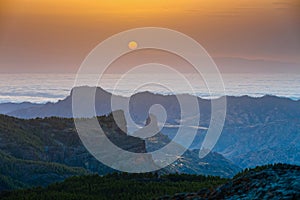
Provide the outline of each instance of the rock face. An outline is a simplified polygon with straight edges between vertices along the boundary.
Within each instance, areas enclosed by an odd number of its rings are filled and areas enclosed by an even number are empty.
[[[117,146],[127,151],[128,151],[136,153],[146,153],[145,141],[139,138],[127,135],[127,129],[126,120],[124,114],[124,112],[120,110],[116,111],[115,111],[108,115],[104,117],[100,117],[99,124],[100,122],[101,127],[106,135],[110,140],[113,143]],[[117,121],[119,122],[115,122],[115,119],[119,120]]]
[[[251,170],[247,170],[240,174],[232,180],[221,186],[215,189],[204,189],[195,193],[190,194],[186,193],[178,194],[171,197],[160,198],[162,199],[169,200],[175,200],[191,199],[195,200],[214,199],[259,199],[300,199],[300,166],[281,164],[277,164],[275,165],[265,166],[256,168]]]

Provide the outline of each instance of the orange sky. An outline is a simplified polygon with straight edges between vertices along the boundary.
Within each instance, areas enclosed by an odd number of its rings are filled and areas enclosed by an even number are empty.
[[[184,33],[192,37],[202,44],[213,57],[232,58],[244,58],[252,60],[275,61],[300,64],[300,0],[172,0],[142,0],[113,0],[109,1],[101,0],[1,0],[0,5],[0,72],[75,72],[88,52],[100,42],[113,34],[132,28],[147,26],[156,26],[170,28]]]

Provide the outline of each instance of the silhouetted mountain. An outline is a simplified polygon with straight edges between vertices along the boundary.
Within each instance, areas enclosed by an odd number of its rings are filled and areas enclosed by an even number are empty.
[[[8,115],[20,118],[25,118],[50,117],[54,116],[59,117],[69,118],[73,117],[72,110],[72,95],[75,89],[81,93],[83,98],[82,102],[84,105],[85,101],[84,97],[90,96],[91,93],[93,93],[95,88],[82,86],[84,87],[80,87],[72,89],[70,96],[66,97],[66,98],[55,103],[50,103],[52,102],[47,103],[41,107],[34,107],[22,109],[7,113]],[[112,112],[111,107],[111,94],[100,88],[97,88],[95,98],[95,102],[99,102],[96,105],[96,111],[97,116],[100,116],[108,114]],[[84,115],[84,109],[81,117],[93,117],[90,115]],[[119,97],[121,102],[125,102],[125,97]]]
[[[24,102],[22,103],[0,103],[0,114],[5,114],[13,112],[17,110],[26,109],[33,107],[39,107],[44,105],[42,104],[37,104],[28,102]]]
[[[220,153],[241,167],[248,167],[278,162],[294,164],[300,164],[299,156],[300,148],[299,140],[300,135],[299,131],[300,117],[300,101],[294,101],[290,99],[271,96],[267,96],[256,98],[245,96],[239,97],[227,97],[227,112],[225,124],[222,134],[213,151]],[[136,123],[143,125],[148,116],[148,112],[151,106],[155,104],[160,104],[165,108],[167,115],[166,125],[162,131],[163,134],[168,135],[171,139],[176,133],[181,120],[190,120],[180,118],[180,107],[175,95],[165,95],[155,94],[148,92],[142,92],[134,95],[129,99],[129,105],[130,115]],[[56,103],[49,103],[41,107],[24,109],[19,110],[9,113],[9,115],[24,118],[47,117],[51,116],[68,117],[72,117],[72,99],[70,95],[67,98]],[[206,134],[206,130],[209,126],[211,114],[211,101],[199,98],[198,99],[201,117],[199,127],[192,127],[197,129],[198,133],[193,143],[189,148],[194,149],[199,149]],[[101,88],[97,88],[96,93],[96,115],[108,114],[111,110],[111,99],[112,95]],[[84,95],[88,96],[96,88],[84,87],[78,87],[71,91],[78,90]],[[119,105],[119,109],[127,110],[124,105],[128,98],[119,96],[114,96]],[[180,95],[187,103],[191,97],[190,95]],[[190,113],[190,118],[198,111],[194,109],[195,113]],[[85,116],[85,110],[81,112]],[[82,102],[85,102],[83,98]]]

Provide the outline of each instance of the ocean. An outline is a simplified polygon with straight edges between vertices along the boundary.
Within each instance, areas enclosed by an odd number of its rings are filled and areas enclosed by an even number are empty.
[[[101,79],[98,86],[108,91],[119,95],[128,96],[132,93],[143,91],[150,91],[155,93],[168,94],[188,93],[186,81],[192,86],[195,95],[204,98],[213,98],[221,96],[224,94],[230,96],[239,96],[246,95],[254,97],[258,97],[266,95],[271,95],[290,98],[296,100],[300,99],[300,74],[222,74],[224,85],[225,93],[212,85],[213,92],[210,93],[200,76],[193,74],[185,74],[186,80],[177,76],[161,73],[163,74],[130,74],[122,78],[120,74],[105,74]],[[55,102],[64,98],[69,94],[74,85],[76,74],[0,74],[0,103],[9,102],[27,102],[38,103]],[[90,81],[98,77],[98,75],[89,74],[84,76],[79,80],[81,85],[86,85],[93,86]],[[114,85],[120,83],[116,86]]]

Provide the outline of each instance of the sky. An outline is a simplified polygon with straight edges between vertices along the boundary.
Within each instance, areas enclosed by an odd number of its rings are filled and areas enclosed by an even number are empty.
[[[300,73],[300,0],[294,0],[148,0],[64,0],[0,0],[0,73],[75,73],[86,56],[97,44],[112,35],[129,29],[148,26],[169,28],[183,33],[191,37],[200,43],[214,59],[221,71],[233,73],[244,72],[258,73],[271,72],[283,72]],[[175,67],[185,67],[184,62],[178,62],[176,56],[163,52],[156,52],[146,51],[139,53],[134,53],[122,62],[116,60],[113,72],[118,72],[128,68],[131,63],[148,61],[150,57],[161,62],[170,61],[169,65],[178,65]]]

